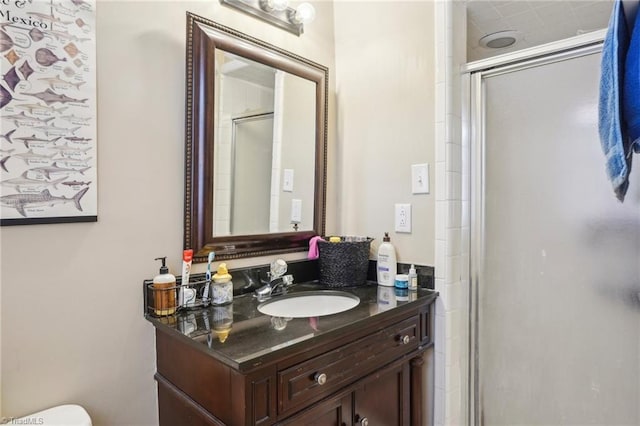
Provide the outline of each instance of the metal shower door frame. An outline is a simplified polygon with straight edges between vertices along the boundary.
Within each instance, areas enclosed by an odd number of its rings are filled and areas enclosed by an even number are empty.
[[[469,215],[470,223],[461,226],[469,226],[470,231],[469,248],[469,315],[468,319],[469,335],[468,402],[469,425],[482,425],[482,398],[479,373],[478,332],[479,319],[478,306],[482,289],[480,285],[484,273],[483,268],[485,256],[485,153],[485,105],[486,96],[485,79],[502,74],[515,72],[534,67],[550,64],[600,52],[607,30],[600,30],[583,35],[467,64],[461,68],[462,88],[463,94],[462,98],[463,136],[463,146],[468,146],[470,153],[469,170],[463,170],[463,174],[468,171],[470,192]]]

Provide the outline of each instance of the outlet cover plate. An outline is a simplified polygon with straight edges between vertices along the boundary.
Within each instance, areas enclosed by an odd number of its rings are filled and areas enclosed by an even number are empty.
[[[302,218],[302,200],[300,199],[292,199],[291,202],[291,223],[300,223]]]
[[[395,204],[395,231],[399,233],[411,233],[411,204]]]

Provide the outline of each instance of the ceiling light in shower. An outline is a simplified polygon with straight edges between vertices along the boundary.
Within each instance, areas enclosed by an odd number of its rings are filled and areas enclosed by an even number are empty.
[[[512,30],[506,30],[493,33],[482,37],[479,41],[480,46],[487,48],[496,49],[504,48],[509,47],[515,44],[520,39],[519,32]]]

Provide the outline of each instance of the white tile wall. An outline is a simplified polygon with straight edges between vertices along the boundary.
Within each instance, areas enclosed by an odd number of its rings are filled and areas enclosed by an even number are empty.
[[[465,60],[464,43],[453,42],[453,33],[458,37],[467,37],[463,34],[466,27],[466,9],[463,3],[449,0],[436,1],[435,21],[436,25],[436,132],[436,230],[435,253],[436,275],[435,284],[440,297],[436,306],[435,371],[434,424],[439,425],[457,425],[466,423],[466,384],[468,358],[467,337],[467,318],[468,268],[465,264],[468,260],[468,221],[469,215],[462,210],[469,206],[462,198],[468,194],[468,185],[462,183],[468,176],[464,168],[468,163],[463,156],[468,154],[468,147],[462,147],[462,132],[461,89],[459,67]]]
[[[444,161],[436,161],[436,201],[446,201],[446,165]],[[446,210],[446,203],[442,203],[445,207]],[[443,148],[446,144],[443,143]],[[444,155],[440,158],[444,158]],[[438,158],[438,156],[435,157]]]

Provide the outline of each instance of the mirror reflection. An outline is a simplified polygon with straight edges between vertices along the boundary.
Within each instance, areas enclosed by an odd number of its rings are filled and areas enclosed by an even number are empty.
[[[314,217],[316,86],[314,82],[284,71],[217,48],[215,66],[217,94],[216,101],[216,136],[214,146],[214,199],[213,236],[221,236],[274,233],[313,229]]]
[[[328,68],[270,44],[193,14],[187,13],[187,55],[184,248],[194,250],[194,262],[205,262],[210,252],[214,251],[218,260],[307,250],[310,237],[324,234],[326,189]]]

